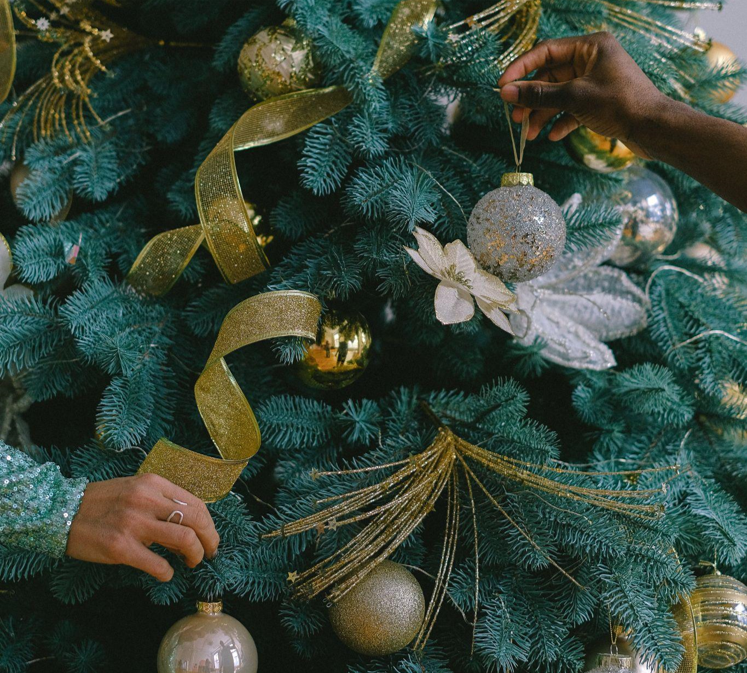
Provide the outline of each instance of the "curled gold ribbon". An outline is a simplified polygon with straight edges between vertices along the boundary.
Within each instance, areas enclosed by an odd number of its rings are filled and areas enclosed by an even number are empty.
[[[15,74],[16,62],[15,35],[12,14],[9,0],[0,0],[0,103],[6,99],[10,91]]]
[[[200,414],[222,458],[217,458],[188,450],[164,438],[158,440],[140,467],[139,473],[155,473],[166,478],[207,502],[215,501],[227,495],[249,460],[259,448],[261,440],[258,424],[247,400],[225,361],[225,356],[242,347],[264,340],[285,336],[293,336],[315,339],[321,306],[315,295],[293,290],[262,293],[241,302],[228,313],[222,324],[213,349],[204,368],[195,385],[195,397]]]
[[[269,264],[257,241],[241,190],[235,164],[235,152],[273,143],[295,135],[338,113],[353,101],[352,94],[341,85],[320,89],[309,89],[272,98],[254,105],[233,125],[200,166],[196,175],[195,188],[200,224],[161,233],[148,242],[135,261],[128,275],[129,282],[140,291],[160,296],[170,289],[187,266],[199,246],[206,243],[225,280],[234,283],[247,279],[268,268]],[[385,79],[402,67],[409,59],[417,40],[413,27],[427,25],[434,17],[436,0],[401,0],[394,10],[382,38],[372,70],[372,75]]]

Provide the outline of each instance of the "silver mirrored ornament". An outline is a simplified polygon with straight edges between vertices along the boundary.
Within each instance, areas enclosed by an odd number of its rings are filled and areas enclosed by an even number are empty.
[[[168,630],[161,643],[157,658],[157,673],[256,673],[258,669],[258,660],[256,646],[250,633],[239,621],[222,612],[222,602],[197,602],[197,612],[178,621]]]
[[[532,175],[527,173],[508,173],[503,176],[500,188],[492,191],[481,198],[473,209],[467,227],[468,246],[482,268],[508,282],[519,282],[533,279],[548,271],[555,263],[564,249],[566,238],[566,224],[560,207],[549,195],[534,186]]]
[[[617,266],[628,266],[637,262],[643,262],[660,253],[672,242],[677,231],[678,213],[677,204],[671,189],[662,178],[648,169],[638,166],[633,166],[626,171],[623,183],[611,200],[623,217],[623,228],[622,239],[609,260]]]
[[[589,673],[631,673],[634,668],[634,661],[632,656],[613,653],[598,656],[598,665],[589,671]]]

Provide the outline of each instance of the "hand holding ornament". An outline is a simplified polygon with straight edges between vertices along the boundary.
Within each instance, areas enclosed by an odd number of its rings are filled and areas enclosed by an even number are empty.
[[[80,560],[106,564],[125,564],[144,571],[161,581],[169,581],[175,572],[167,560],[148,548],[153,544],[158,544],[183,556],[188,567],[196,567],[206,556],[211,559],[217,552],[219,537],[207,507],[200,499],[156,474],[144,474],[136,476],[89,483],[70,529],[66,554]]]
[[[561,140],[582,124],[595,133],[620,140],[640,157],[665,162],[686,173],[743,211],[747,208],[747,129],[733,122],[707,115],[660,92],[615,38],[611,34],[602,32],[584,36],[564,38],[542,42],[512,62],[498,82],[503,100],[518,106],[513,112],[514,121],[520,121],[526,107],[532,110],[529,120],[528,138],[532,141],[555,116],[564,113],[554,123],[549,134],[550,141]],[[518,81],[533,72],[537,72],[530,81]]]

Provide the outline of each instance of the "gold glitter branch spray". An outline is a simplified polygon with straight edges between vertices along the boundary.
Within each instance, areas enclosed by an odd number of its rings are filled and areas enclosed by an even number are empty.
[[[604,489],[568,483],[568,476],[638,476],[650,472],[678,471],[677,466],[622,472],[581,472],[563,467],[560,463],[540,465],[514,459],[466,442],[447,427],[425,403],[420,403],[425,413],[438,428],[437,436],[428,448],[403,460],[364,468],[312,473],[313,479],[354,475],[365,475],[394,470],[391,474],[368,486],[316,501],[322,511],[289,523],[263,537],[268,538],[283,538],[314,530],[322,532],[353,524],[362,524],[361,529],[347,543],[308,569],[289,574],[296,597],[309,600],[323,593],[335,604],[396,550],[426,518],[446,490],[446,510],[440,563],[423,623],[415,642],[416,650],[425,646],[445,599],[456,555],[459,530],[462,488],[465,483],[475,528],[476,598],[479,593],[479,553],[474,485],[484,495],[486,500],[552,565],[572,581],[576,581],[548,555],[534,539],[531,532],[516,522],[481,480],[478,471],[485,471],[530,490],[625,515],[635,520],[654,520],[662,516],[663,506],[652,501],[663,493],[663,488],[632,490]]]

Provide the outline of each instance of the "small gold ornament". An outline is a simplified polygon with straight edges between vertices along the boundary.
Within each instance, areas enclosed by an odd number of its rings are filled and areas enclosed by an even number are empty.
[[[484,195],[474,207],[467,225],[467,235],[468,245],[481,267],[506,282],[522,282],[538,277],[550,269],[564,250],[566,238],[566,223],[561,209],[549,195],[534,186],[533,177],[530,173],[513,172],[502,176],[501,187]]]
[[[330,608],[329,617],[333,630],[343,643],[358,653],[373,656],[381,656],[393,653],[405,647],[415,638],[423,623],[425,611],[425,601],[422,589],[413,574],[399,564],[385,559]]]
[[[249,631],[237,620],[222,612],[222,602],[197,602],[197,612],[178,621],[168,630],[161,643],[157,657],[157,673],[191,673],[197,671],[230,671],[234,673],[256,673],[258,669],[258,658],[255,643]]]
[[[10,174],[10,190],[13,201],[17,208],[19,204],[17,193],[19,186],[33,173],[29,166],[21,161],[19,161],[14,164]],[[66,202],[48,221],[54,223],[62,221],[66,218],[72,206],[72,194],[70,194]]]
[[[678,210],[675,198],[669,186],[661,177],[649,170],[640,166],[633,166],[626,172],[624,181],[618,191],[612,197],[612,202],[623,217],[622,238],[609,260],[614,264],[623,267],[639,262],[644,262],[663,251],[673,240],[677,230]]]
[[[240,53],[238,61],[238,72],[242,87],[250,96],[261,100],[313,87],[319,82],[321,71],[313,53],[313,45],[310,39],[297,28],[294,21],[289,19],[279,26],[274,26],[262,29],[247,40]]]
[[[722,43],[717,41],[712,41],[710,47],[706,53],[706,58],[711,68],[719,70],[726,70],[738,67],[738,60],[736,55],[729,47]],[[721,103],[729,102],[735,95],[738,87],[735,85],[727,85],[722,89],[714,94],[714,98]]]
[[[613,138],[608,138],[592,131],[584,126],[580,126],[566,137],[566,148],[571,157],[579,163],[593,170],[603,173],[609,173],[621,170],[632,164],[635,159],[635,154],[622,142]]]
[[[747,658],[747,586],[734,578],[715,571],[714,573],[698,577],[695,589],[690,597],[697,636],[698,663],[703,667],[717,669],[733,666]]]
[[[306,385],[312,388],[323,390],[338,390],[352,384],[364,373],[369,364],[372,339],[368,324],[364,316],[357,312],[330,310],[325,315],[318,331],[315,343],[309,347],[306,355],[295,367],[296,376]]]

